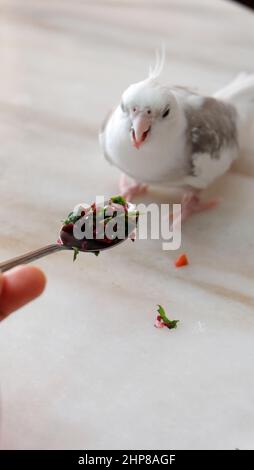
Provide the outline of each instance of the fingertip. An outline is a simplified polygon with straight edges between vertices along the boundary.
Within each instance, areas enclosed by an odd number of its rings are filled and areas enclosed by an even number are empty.
[[[2,288],[0,302],[1,320],[17,309],[39,296],[44,290],[46,283],[46,278],[44,273],[38,268],[34,266],[28,266],[24,265],[13,269],[7,272],[3,275]]]
[[[47,279],[43,271],[39,268],[35,266],[19,266],[22,273],[22,276],[26,275],[26,283],[31,283],[31,288],[30,293],[34,295],[34,298],[38,296],[44,291],[46,284]],[[17,272],[18,270],[19,268],[17,268]]]

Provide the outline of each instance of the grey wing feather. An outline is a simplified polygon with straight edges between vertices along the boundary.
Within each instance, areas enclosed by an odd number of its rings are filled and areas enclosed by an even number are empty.
[[[221,150],[226,146],[233,147],[238,145],[237,141],[236,110],[232,105],[224,103],[213,98],[207,96],[199,107],[188,105],[185,110],[187,121],[187,127],[186,131],[187,135],[187,143],[191,156],[197,154],[209,154],[211,158],[219,159]]]
[[[229,169],[232,163],[238,155],[237,116],[237,111],[231,104],[225,103],[214,98],[206,97],[202,98],[203,97],[192,97],[186,105],[185,110],[187,126],[186,131],[186,153],[188,157],[188,166],[187,175],[185,181],[189,186],[200,189],[205,188]]]

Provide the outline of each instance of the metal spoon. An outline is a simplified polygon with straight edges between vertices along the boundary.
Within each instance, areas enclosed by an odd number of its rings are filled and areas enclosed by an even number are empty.
[[[68,250],[72,250],[76,247],[79,251],[89,253],[97,253],[101,251],[107,250],[115,247],[126,240],[135,228],[134,225],[130,232],[125,235],[127,236],[123,239],[116,239],[109,244],[103,245],[101,240],[94,239],[88,248],[84,249],[80,248],[80,240],[75,241],[75,239],[73,236],[72,246],[57,243],[51,244],[10,259],[0,263],[0,272],[4,272],[19,265],[29,263],[43,257],[58,251]],[[135,207],[129,203],[128,209]],[[61,231],[60,233],[60,240],[61,238]]]

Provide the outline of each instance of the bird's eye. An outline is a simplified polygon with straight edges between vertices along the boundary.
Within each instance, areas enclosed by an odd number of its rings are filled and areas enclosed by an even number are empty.
[[[122,111],[125,112],[126,112],[126,111],[123,101],[121,101],[120,106]]]
[[[167,109],[165,109],[162,115],[162,118],[164,118],[168,116],[170,111],[170,110],[169,106]]]

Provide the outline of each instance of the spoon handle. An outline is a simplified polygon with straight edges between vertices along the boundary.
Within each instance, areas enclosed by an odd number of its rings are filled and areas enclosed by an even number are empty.
[[[43,257],[60,250],[66,249],[66,247],[62,245],[56,244],[51,244],[33,251],[31,251],[23,255],[18,256],[10,259],[1,263],[0,264],[0,272],[4,272],[10,269],[19,265],[28,263],[40,258]]]

